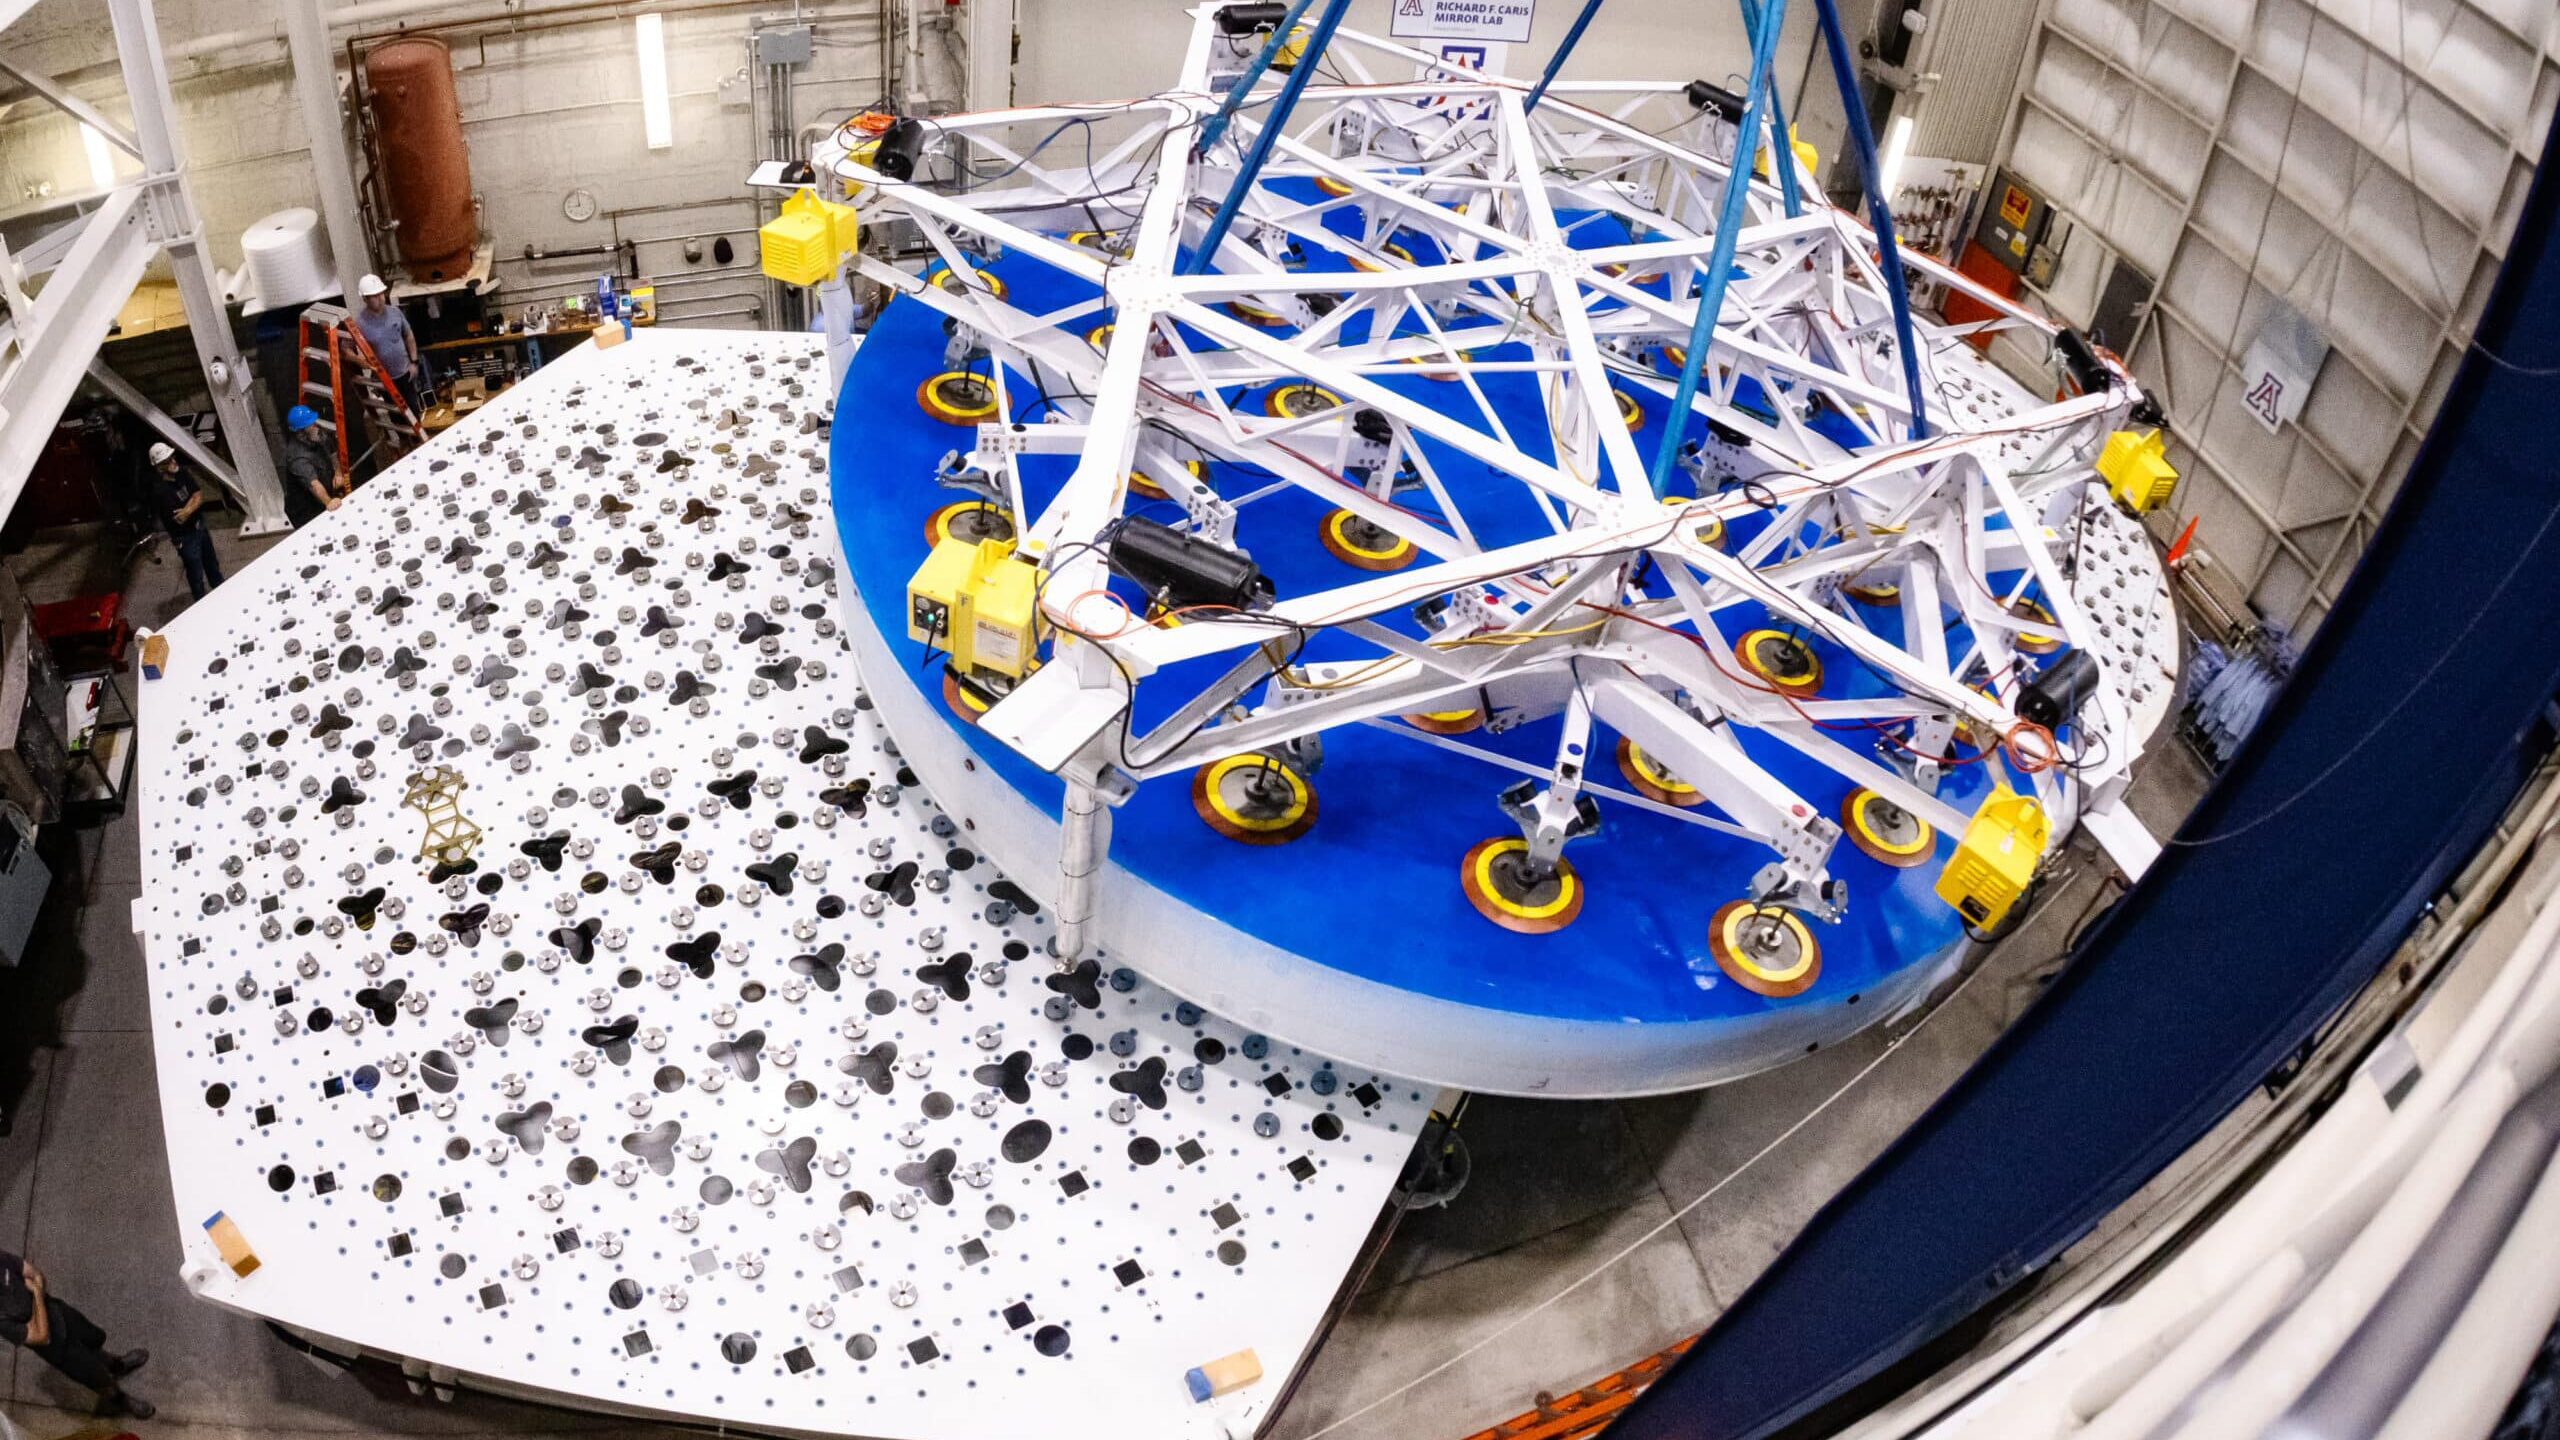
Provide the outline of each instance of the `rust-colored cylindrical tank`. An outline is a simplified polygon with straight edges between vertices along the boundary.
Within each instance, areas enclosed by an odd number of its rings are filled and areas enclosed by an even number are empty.
[[[441,41],[428,37],[404,37],[373,47],[364,57],[383,190],[397,224],[396,237],[401,260],[414,280],[439,281],[467,272],[477,237],[468,158],[449,52]]]

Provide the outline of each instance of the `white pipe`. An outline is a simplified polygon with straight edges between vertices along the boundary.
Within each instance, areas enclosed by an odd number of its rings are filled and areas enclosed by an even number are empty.
[[[2435,1440],[2442,1436],[2487,1435],[2510,1400],[2560,1310],[2560,1266],[2551,1262],[2552,1237],[2560,1234],[2560,1156],[2555,1156],[2489,1268],[2375,1440]]]
[[[2220,1221],[2133,1296],[2096,1319],[2074,1347],[2089,1355],[2172,1354],[2191,1343],[2209,1349],[2222,1333],[2203,1334],[2203,1324],[2272,1257],[2296,1246],[2305,1213],[2385,1173],[2396,1175],[2408,1164],[2515,1010],[2560,934],[2560,904],[2546,904],[2415,1089],[2378,1126],[2342,1123],[2350,1117],[2336,1110]],[[2072,1386],[2065,1403],[2075,1420],[2100,1416],[2136,1435],[2146,1431],[2139,1414],[2156,1424],[2190,1393],[2150,1367],[2109,1365]],[[2369,1113],[2380,1108],[2368,1085],[2351,1101]]]
[[[1093,787],[1069,780],[1062,810],[1063,847],[1055,940],[1056,960],[1061,969],[1075,964],[1088,944],[1098,876],[1107,853],[1111,821],[1110,809]]]
[[[2560,969],[2545,953],[2532,998],[2489,1065],[2466,1085],[2458,1103],[2437,1127],[2407,1182],[2397,1187],[2321,1278],[2176,1434],[2184,1440],[2207,1440],[2210,1436],[2262,1433],[2286,1412],[2361,1324],[2430,1233],[2511,1110],[2546,1080],[2560,1059]]]
[[[323,18],[329,31],[341,32],[399,23],[414,18],[433,17],[438,27],[493,25],[540,18],[553,12],[596,5],[597,0],[482,0],[478,3],[456,5],[447,0],[367,0],[326,10]],[[171,66],[233,52],[272,46],[280,52],[289,49],[286,21],[280,20],[212,33],[165,47],[164,58]],[[773,0],[619,0],[614,11],[597,10],[598,23],[613,23],[650,8],[669,13],[697,10],[756,8]],[[51,78],[65,86],[115,74],[118,63],[111,59],[57,73]]]
[[[329,45],[328,26],[317,0],[283,0],[295,92],[302,110],[322,212],[343,302],[352,311],[360,308],[359,277],[372,268],[348,155],[335,61]]]

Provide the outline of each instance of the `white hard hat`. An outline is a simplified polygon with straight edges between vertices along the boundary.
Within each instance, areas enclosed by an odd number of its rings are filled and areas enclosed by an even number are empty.
[[[387,293],[388,287],[378,275],[367,273],[360,279],[358,288],[360,296],[367,297]]]
[[[156,466],[173,458],[176,452],[172,446],[164,442],[156,442],[149,447],[147,453],[149,462]]]

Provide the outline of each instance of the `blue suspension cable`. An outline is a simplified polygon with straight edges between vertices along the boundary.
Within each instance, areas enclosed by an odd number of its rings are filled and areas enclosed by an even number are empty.
[[[1874,138],[1834,0],[1816,0],[1822,32],[1845,110],[1850,138],[1855,146],[1872,225],[1880,243],[1880,265],[1892,311],[1912,417],[1912,439],[1926,439],[1933,433],[1927,420],[1919,352],[1912,327],[1907,288],[1888,197],[1884,196]]]
[[[1603,0],[1588,0],[1551,58],[1540,80],[1524,103],[1524,112],[1533,112],[1586,32],[1601,7]]]
[[[1330,0],[1310,40],[1289,74],[1201,244],[1184,268],[1185,275],[1206,274],[1253,186],[1347,10],[1350,0]],[[1278,32],[1284,43],[1287,29]]]
[[[1753,42],[1753,58],[1743,118],[1737,127],[1735,145],[1721,197],[1720,211],[1704,283],[1673,402],[1666,416],[1664,434],[1650,471],[1651,491],[1661,497],[1679,451],[1731,275],[1757,141],[1765,129],[1763,119],[1770,96],[1770,75],[1786,0],[1767,0]]]
[[[1780,189],[1786,215],[1792,219],[1802,215],[1802,199],[1792,143],[1793,135],[1773,80],[1769,87],[1768,100],[1771,110],[1770,160],[1773,176]],[[1761,8],[1760,0],[1739,0],[1747,38],[1756,48]]]
[[[1195,147],[1204,154],[1222,137],[1233,117],[1281,51],[1312,0],[1293,0],[1289,10],[1247,69],[1232,83],[1218,111],[1203,126]]]

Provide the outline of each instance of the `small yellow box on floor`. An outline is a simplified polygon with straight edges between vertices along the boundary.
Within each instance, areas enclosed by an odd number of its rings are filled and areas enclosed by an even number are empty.
[[[2050,821],[2033,796],[2022,796],[1997,783],[1972,820],[1937,882],[1936,893],[1978,930],[1996,926],[2016,904],[2032,880],[2050,837]]]
[[[1014,541],[947,538],[939,542],[909,583],[908,638],[923,644],[944,646],[960,673],[991,672],[1018,679],[1026,673],[1036,652],[1037,628],[1035,611],[1038,573],[1034,565],[1016,560]]]
[[[203,1223],[203,1227],[215,1245],[222,1261],[237,1276],[244,1278],[261,1268],[261,1261],[251,1249],[235,1222],[224,1212],[217,1212]]]
[[[1215,1396],[1224,1395],[1260,1380],[1264,1373],[1256,1352],[1248,1348],[1209,1362],[1186,1372],[1186,1384],[1195,1402],[1203,1402]]]
[[[2095,467],[2116,499],[2135,514],[2145,514],[2170,500],[2180,476],[2165,455],[2165,441],[2157,428],[2143,432],[2121,431],[2112,433],[2103,448]]]

